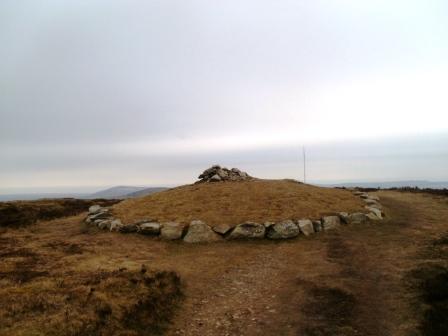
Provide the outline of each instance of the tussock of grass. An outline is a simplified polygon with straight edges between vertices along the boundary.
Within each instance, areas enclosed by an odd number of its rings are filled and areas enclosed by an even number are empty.
[[[180,278],[173,272],[148,272],[143,267],[142,270],[132,271],[121,269],[114,271],[99,271],[73,273],[60,277],[51,277],[22,284],[13,285],[10,281],[1,280],[2,285],[0,291],[0,335],[59,335],[63,336],[108,335],[157,335],[162,333],[181,295],[181,289]]]
[[[162,221],[176,221],[186,224],[193,220],[198,219],[205,220],[209,225],[230,224],[235,225],[249,220],[262,222],[267,220],[274,221],[287,219],[312,218],[317,218],[323,215],[343,211],[354,212],[363,210],[364,203],[349,191],[338,189],[322,188],[304,184],[291,180],[252,180],[254,181],[235,182],[203,183],[183,186],[140,198],[126,200],[114,206],[113,210],[116,216],[126,223],[130,223],[146,218],[150,218]]]

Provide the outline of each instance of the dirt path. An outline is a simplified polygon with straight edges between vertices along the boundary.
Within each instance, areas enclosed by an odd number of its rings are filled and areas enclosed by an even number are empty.
[[[381,335],[406,335],[416,330],[419,319],[411,304],[417,295],[406,286],[406,277],[419,261],[422,248],[448,230],[448,204],[446,199],[432,196],[385,192],[380,194],[391,219],[362,227],[345,227],[340,230],[309,239],[301,239],[290,243],[266,244],[257,247],[257,252],[247,245],[238,264],[224,269],[222,273],[197,285],[187,286],[187,296],[185,304],[179,313],[169,334],[178,335]],[[228,246],[229,253],[234,246]]]

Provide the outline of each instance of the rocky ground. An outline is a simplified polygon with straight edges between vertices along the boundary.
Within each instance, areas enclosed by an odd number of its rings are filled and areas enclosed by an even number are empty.
[[[141,272],[142,263],[155,272],[170,271],[180,276],[182,296],[177,309],[165,316],[170,322],[159,332],[169,335],[401,335],[446,335],[448,326],[444,317],[447,311],[448,245],[448,198],[440,196],[397,192],[377,192],[388,216],[385,220],[361,225],[347,225],[318,235],[283,241],[231,241],[194,245],[177,242],[168,242],[148,236],[116,234],[88,226],[82,222],[85,215],[43,222],[21,229],[2,229],[0,240],[3,251],[10,251],[0,259],[1,275],[0,335],[23,335],[33,329],[33,335],[44,335],[35,328],[39,316],[45,316],[52,307],[43,305],[51,283],[78,274],[109,272],[124,269],[128,272]],[[16,298],[31,291],[41,294],[34,310],[20,311],[20,305],[15,305],[16,312],[13,316],[4,308],[11,304],[11,294]],[[62,284],[54,293],[64,293]],[[6,330],[5,318],[13,326]],[[54,335],[65,335],[62,330]]]

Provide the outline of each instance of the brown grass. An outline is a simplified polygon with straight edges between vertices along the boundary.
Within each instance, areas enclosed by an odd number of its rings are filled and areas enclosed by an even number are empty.
[[[259,222],[306,218],[318,218],[323,215],[344,211],[352,212],[363,210],[363,203],[349,191],[343,190],[317,187],[300,183],[290,180],[256,180],[252,181],[196,184],[183,186],[140,198],[126,200],[113,207],[114,213],[127,224],[135,221],[147,218],[155,219],[159,221],[175,221],[186,224],[193,220],[198,219],[205,221],[210,225],[227,224],[235,225],[249,220]]]
[[[109,206],[117,203],[120,200],[108,200],[102,199],[84,200],[78,199],[67,198],[63,199],[46,199],[31,201],[20,201],[0,202],[0,227],[18,227],[32,224],[39,220],[45,220],[76,215],[87,210],[92,204],[99,204],[105,206]]]
[[[416,335],[426,307],[415,288],[406,285],[406,275],[420,264],[435,263],[434,258],[441,259],[440,248],[444,248],[448,226],[448,199],[420,194],[388,192],[379,192],[388,216],[386,220],[362,225],[345,225],[336,230],[291,240],[276,242],[270,240],[192,245],[179,242],[168,242],[142,235],[127,235],[99,230],[81,223],[85,215],[42,222],[25,228],[0,230],[0,336],[57,335],[155,335],[168,323],[167,336],[261,335],[364,335],[368,336],[389,335],[397,336]],[[155,288],[145,288],[143,281],[134,286],[132,279],[140,281],[146,276],[153,278],[164,270],[176,272],[182,280],[183,300],[177,301],[177,276],[165,275]],[[127,318],[140,310],[137,298],[151,295],[158,304],[151,309],[143,309],[143,315],[132,321]],[[435,242],[439,248],[434,255],[420,254]],[[143,332],[139,321],[146,321],[149,331]],[[144,275],[140,272],[142,263],[150,270]],[[182,303],[176,310],[176,302]]]

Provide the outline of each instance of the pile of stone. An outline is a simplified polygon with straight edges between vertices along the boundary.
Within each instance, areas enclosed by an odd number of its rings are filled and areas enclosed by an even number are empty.
[[[254,179],[246,173],[236,168],[229,169],[222,167],[218,165],[215,165],[205,170],[202,174],[200,174],[198,178],[201,180],[196,183],[209,182],[234,181],[242,181]]]
[[[360,191],[354,191],[354,194],[359,197],[366,203],[365,208],[369,211],[371,212],[366,215],[370,218],[368,219],[374,220],[383,219],[384,215],[383,210],[382,212],[383,207],[382,206],[379,202],[379,197],[374,195],[370,195],[367,193]]]
[[[118,231],[123,225],[120,220],[113,217],[111,212],[109,208],[103,207],[99,205],[92,205],[89,209],[88,215],[85,221],[86,223],[95,225],[101,229],[108,229],[111,231]]]
[[[90,207],[86,222],[93,224],[101,229],[126,233],[137,233],[146,235],[157,236],[165,240],[182,240],[189,243],[213,242],[227,240],[256,239],[270,239],[274,240],[295,238],[301,235],[308,236],[321,231],[333,230],[345,224],[365,224],[371,221],[377,221],[385,218],[378,196],[373,196],[354,190],[354,194],[362,198],[366,203],[365,208],[370,212],[366,213],[360,212],[353,213],[341,212],[337,214],[316,219],[294,219],[275,222],[256,223],[250,221],[236,225],[222,224],[212,227],[200,220],[194,220],[188,225],[181,224],[176,222],[159,222],[154,219],[143,219],[131,224],[124,224],[118,219],[114,218],[109,209],[97,205]]]

